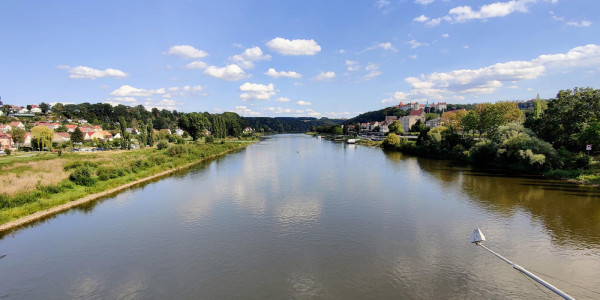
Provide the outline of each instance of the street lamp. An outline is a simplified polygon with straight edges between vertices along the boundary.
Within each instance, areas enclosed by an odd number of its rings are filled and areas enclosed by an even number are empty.
[[[516,264],[497,253],[482,245],[482,242],[486,240],[485,237],[479,228],[474,230],[471,236],[470,241],[472,243],[483,248],[510,265],[515,269],[539,283],[565,299],[575,299],[566,293],[555,287],[549,283],[538,277],[524,268]]]

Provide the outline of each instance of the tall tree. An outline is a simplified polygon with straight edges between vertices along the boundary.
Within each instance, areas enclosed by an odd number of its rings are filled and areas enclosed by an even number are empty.
[[[46,102],[41,102],[39,105],[40,109],[41,109],[43,114],[45,114],[49,111],[50,107],[49,104],[45,103]]]
[[[71,141],[74,143],[82,143],[84,139],[83,134],[79,127],[76,127],[76,128],[71,135]]]
[[[146,138],[147,142],[147,145],[151,147],[154,145],[154,132],[152,119],[149,119],[146,128],[147,134]]]
[[[122,115],[120,118],[119,116],[119,123],[121,135],[121,149],[124,150],[128,149],[128,140],[129,134],[126,129],[127,129],[127,124],[125,119]]]
[[[17,127],[13,129],[12,128],[11,133],[13,142],[14,142],[18,145],[23,143],[25,138],[26,132],[22,129]]]
[[[34,128],[33,126],[31,133],[32,133],[32,137],[36,139],[39,144],[41,149],[46,148],[50,150],[52,147],[52,142],[54,135],[54,131],[51,129],[45,126],[35,126]]]
[[[203,114],[192,112],[194,113],[190,113],[182,115],[179,120],[179,127],[188,132],[192,136],[193,140],[197,140],[204,132],[206,128],[208,121]]]

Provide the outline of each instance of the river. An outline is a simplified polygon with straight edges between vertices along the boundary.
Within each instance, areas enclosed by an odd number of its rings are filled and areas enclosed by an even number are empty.
[[[331,142],[304,135],[278,135],[270,137],[241,151],[200,164],[190,169],[66,212],[4,235],[0,243],[0,297],[6,299],[381,299],[514,299],[555,297],[483,249],[469,243],[470,233],[479,226],[487,237],[486,245],[522,266],[553,277],[540,276],[579,299],[600,298],[600,216],[600,189],[553,181],[534,176],[516,176],[459,165],[452,162],[411,157],[374,148]]]

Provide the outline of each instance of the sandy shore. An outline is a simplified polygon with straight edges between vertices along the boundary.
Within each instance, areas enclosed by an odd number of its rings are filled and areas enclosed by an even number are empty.
[[[141,183],[155,179],[183,169],[185,169],[197,164],[208,159],[223,155],[230,152],[239,150],[241,148],[237,148],[220,154],[207,157],[201,160],[158,173],[154,175],[137,180],[106,191],[89,195],[84,197],[61,205],[55,206],[9,222],[0,225],[0,232],[16,228],[26,224],[52,215],[95,200],[126,189]]]

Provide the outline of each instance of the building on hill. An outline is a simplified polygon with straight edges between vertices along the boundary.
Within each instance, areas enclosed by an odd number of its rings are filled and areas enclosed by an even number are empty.
[[[74,132],[77,127],[78,127],[77,125],[73,125],[69,124],[70,125],[65,125],[66,129],[67,127],[67,132]]]
[[[2,133],[0,133],[0,149],[9,149],[13,148],[12,137],[10,134]]]
[[[386,116],[384,122],[388,124],[388,125],[397,120],[398,120],[398,117],[396,116]]]
[[[19,121],[14,121],[16,122],[12,122],[9,124],[11,127],[11,129],[20,128],[20,129],[25,130],[25,127],[23,123]]]
[[[437,119],[432,119],[425,122],[425,125],[431,128],[434,128],[440,126],[440,118],[435,118]]]
[[[411,127],[420,119],[421,123],[425,124],[425,114],[424,110],[414,110],[409,113],[409,115],[402,117],[401,122],[404,132],[409,132]]]
[[[36,114],[41,114],[42,112],[41,108],[37,105],[31,105],[31,109],[30,112]]]
[[[435,108],[438,113],[441,113],[447,111],[447,106],[446,102],[437,102],[439,103],[435,104]]]
[[[4,133],[8,133],[12,129],[10,125],[8,124],[0,124],[0,132]]]
[[[70,141],[71,139],[70,134],[66,132],[56,132],[54,133],[53,142],[59,143],[59,144],[66,141]]]

